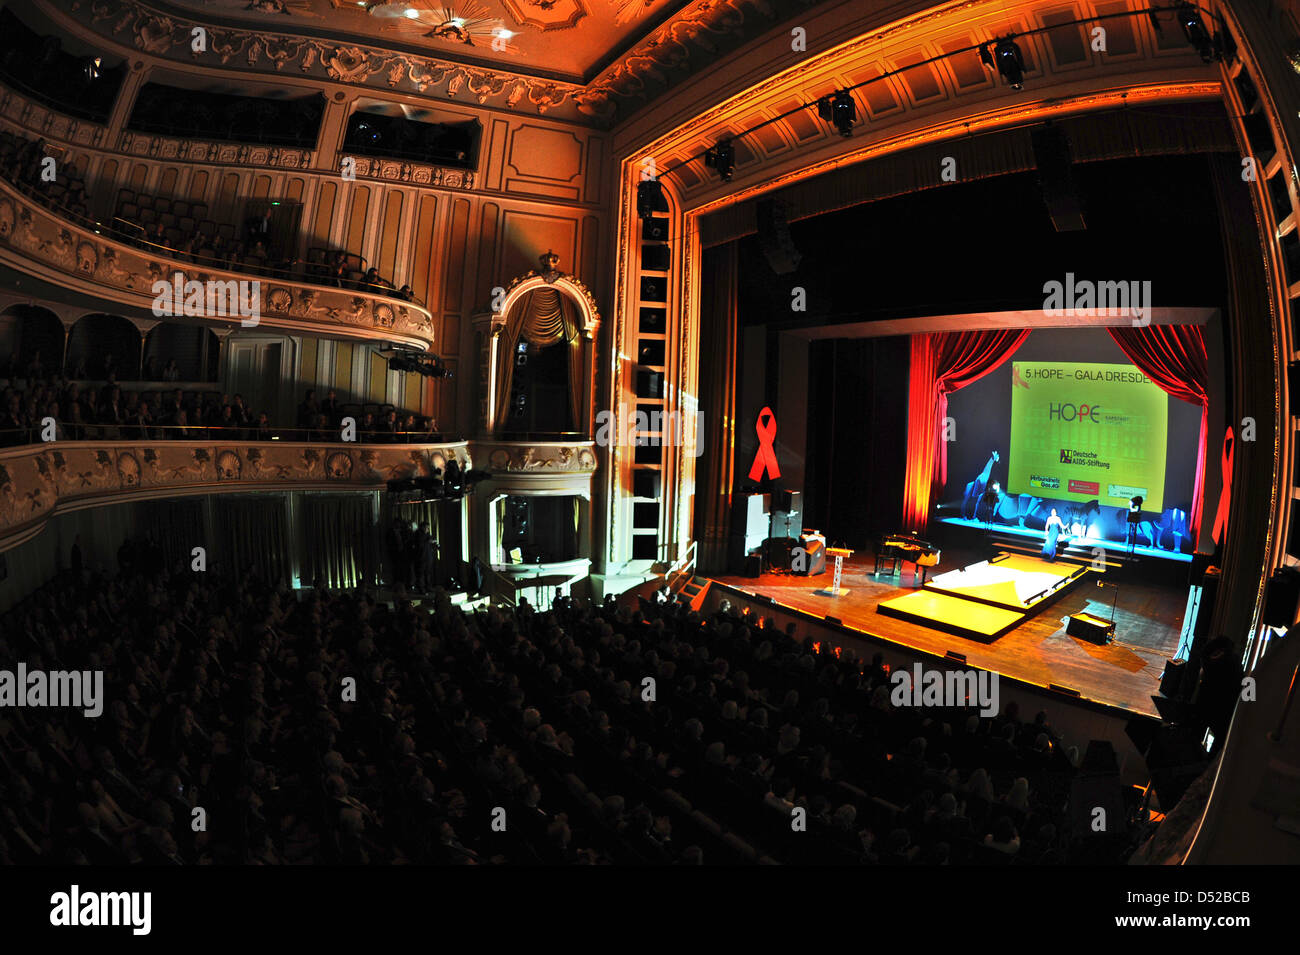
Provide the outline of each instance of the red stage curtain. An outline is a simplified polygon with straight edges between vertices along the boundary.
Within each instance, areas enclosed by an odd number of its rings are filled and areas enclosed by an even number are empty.
[[[949,332],[914,335],[911,340],[907,464],[903,511],[903,530],[925,530],[933,491],[947,480],[947,446],[943,439],[943,422],[947,415],[947,395],[972,383],[995,369],[1012,355],[1030,333],[1028,329]]]
[[[1112,327],[1107,330],[1132,363],[1163,390],[1177,399],[1200,405],[1202,409],[1190,520],[1194,540],[1198,538],[1203,507],[1203,494],[1208,422],[1208,359],[1203,327],[1188,325],[1150,325],[1141,327]]]

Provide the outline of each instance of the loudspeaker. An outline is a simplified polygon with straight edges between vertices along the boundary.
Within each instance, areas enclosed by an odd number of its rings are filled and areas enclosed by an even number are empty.
[[[798,513],[802,511],[802,493],[798,491],[779,489],[772,491],[772,510],[790,513]]]
[[[1297,605],[1300,601],[1300,571],[1289,567],[1276,570],[1267,582],[1262,620],[1266,625],[1279,628],[1286,628],[1291,626],[1295,619]],[[1292,521],[1292,527],[1300,525],[1299,521]]]
[[[792,550],[801,543],[796,538],[782,537],[771,537],[764,542],[763,555],[767,566],[774,569],[789,571],[792,567]]]
[[[791,237],[784,204],[775,199],[764,199],[757,202],[756,211],[758,238],[763,252],[772,270],[778,275],[785,275],[793,272],[797,269],[802,257],[795,247]]]
[[[657,470],[639,469],[633,471],[633,491],[635,497],[644,498],[659,499],[661,495],[661,472]]]
[[[1067,634],[1101,644],[1107,643],[1113,637],[1115,626],[1112,621],[1087,613],[1078,613],[1068,617]]]
[[[802,571],[795,569],[794,574],[804,576],[817,576],[826,572],[826,546],[821,540],[811,539],[803,539],[800,543],[805,552],[804,567]]]
[[[1186,661],[1169,659],[1166,664],[1160,680],[1160,692],[1169,697],[1178,697],[1186,670]]]
[[[1041,192],[1056,232],[1081,231],[1086,228],[1082,213],[1082,208],[1072,180],[1070,145],[1065,133],[1059,126],[1049,123],[1031,132],[1031,141],[1038,172]]]
[[[746,555],[744,561],[743,576],[747,578],[754,579],[761,577],[762,571],[762,557],[756,554]]]

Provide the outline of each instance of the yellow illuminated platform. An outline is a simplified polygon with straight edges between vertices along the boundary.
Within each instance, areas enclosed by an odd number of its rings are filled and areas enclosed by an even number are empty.
[[[1061,562],[1054,563],[1023,555],[1001,554],[993,559],[941,574],[926,583],[927,589],[1009,609],[1031,611],[1054,599],[1083,580],[1091,571],[1087,567]]]
[[[881,601],[876,608],[878,613],[913,622],[938,630],[986,642],[996,639],[1012,629],[1026,619],[1027,613],[926,589]]]

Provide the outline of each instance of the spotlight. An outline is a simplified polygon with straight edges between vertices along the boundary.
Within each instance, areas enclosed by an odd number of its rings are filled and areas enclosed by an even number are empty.
[[[706,152],[704,157],[705,165],[716,170],[721,180],[728,183],[732,178],[735,163],[734,154],[734,146],[730,140],[722,140]]]
[[[85,76],[88,82],[92,83],[100,78],[102,61],[101,57],[93,57],[87,61],[84,71]]]
[[[841,136],[846,137],[851,135],[853,126],[856,119],[856,103],[851,94],[848,90],[842,90],[832,95],[822,98],[818,103],[818,109],[819,117],[825,121],[834,125]]]
[[[1199,11],[1190,2],[1178,2],[1175,11],[1175,15],[1189,44],[1196,48],[1203,62],[1209,63],[1218,58],[1215,41],[1203,22]]]
[[[667,212],[668,210],[661,183],[656,179],[646,179],[640,181],[637,187],[636,208],[638,217],[643,220],[652,218],[655,212]]]
[[[980,46],[979,53],[980,60],[984,67],[991,71],[997,70],[996,69],[992,53],[987,44]]]
[[[998,71],[1006,80],[1011,88],[1017,91],[1023,89],[1023,81],[1024,67],[1022,54],[1016,43],[1010,37],[997,41],[994,51],[994,56]]]

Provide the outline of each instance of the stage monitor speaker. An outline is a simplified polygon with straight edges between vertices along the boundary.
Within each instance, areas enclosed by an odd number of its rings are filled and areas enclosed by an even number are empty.
[[[1068,616],[1067,634],[1088,640],[1093,643],[1104,644],[1109,642],[1113,637],[1116,625],[1111,621],[1089,613],[1083,612]]]
[[[805,576],[817,576],[826,572],[826,547],[823,541],[803,539],[800,543],[805,552],[802,564],[803,569],[794,569],[795,574]]]
[[[1056,232],[1081,231],[1086,228],[1082,212],[1082,207],[1074,186],[1071,169],[1072,161],[1068,137],[1059,126],[1049,123],[1031,131],[1031,143],[1037,166],[1041,191]]]
[[[797,270],[802,257],[795,247],[790,233],[784,204],[777,200],[763,199],[756,203],[757,232],[761,248],[768,263],[776,275],[787,275]]]
[[[745,556],[744,565],[743,576],[754,580],[762,576],[762,556],[755,554]]]
[[[1266,625],[1278,628],[1289,628],[1295,621],[1297,604],[1300,603],[1300,571],[1289,567],[1276,570],[1267,583],[1262,618]],[[1300,522],[1292,521],[1292,527],[1300,525]]]
[[[787,537],[771,537],[764,542],[763,554],[766,563],[769,568],[777,570],[788,571],[792,569],[793,559],[792,552],[800,543],[798,539]]]

